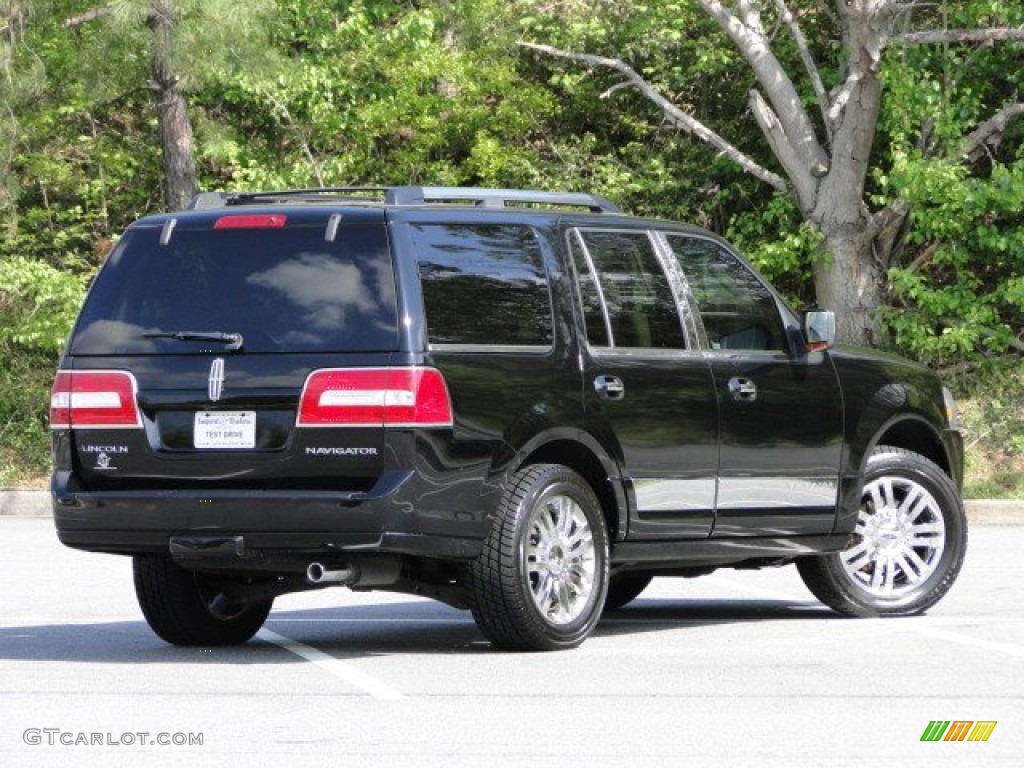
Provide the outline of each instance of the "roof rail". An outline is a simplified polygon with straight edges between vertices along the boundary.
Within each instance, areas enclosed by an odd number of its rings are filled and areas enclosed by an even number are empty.
[[[450,187],[430,187],[409,186],[388,188],[385,201],[397,205],[420,205],[435,202],[469,202],[486,207],[506,207],[509,203],[580,207],[594,212],[617,213],[621,212],[621,208],[609,200],[592,194],[570,193],[558,193],[529,190]]]
[[[229,194],[219,192],[205,192],[196,194],[186,206],[186,210],[203,210],[222,207],[226,205]]]
[[[360,200],[375,199],[379,200],[384,198],[389,188],[385,187],[325,187],[251,192],[206,192],[195,195],[187,206],[186,210],[203,210],[228,206],[249,204],[284,198],[303,198],[311,200],[330,197]]]
[[[372,186],[368,187],[332,187],[251,192],[209,192],[197,194],[188,205],[188,210],[201,210],[236,205],[243,205],[285,198],[304,198],[308,200],[336,197],[354,200],[378,199],[389,205],[407,206],[463,202],[485,207],[501,208],[513,204],[523,205],[562,206],[584,208],[592,212],[621,213],[621,208],[611,201],[597,195],[578,193],[559,193],[529,190],[452,187],[401,186],[395,187]]]

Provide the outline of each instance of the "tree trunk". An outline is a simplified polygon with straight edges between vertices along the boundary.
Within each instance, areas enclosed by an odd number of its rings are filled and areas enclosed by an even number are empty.
[[[821,180],[813,208],[804,214],[824,236],[828,256],[815,265],[815,289],[819,306],[837,312],[837,336],[841,342],[874,345],[882,341],[878,312],[883,303],[885,274],[873,254],[872,218],[865,203],[865,188],[881,105],[882,91],[879,70],[885,33],[883,21],[871,4],[847,3],[843,10],[845,17],[843,36],[848,72],[835,94],[829,117],[832,123],[831,163],[828,174]]]
[[[871,243],[864,236],[849,232],[825,233],[825,243],[830,257],[815,265],[815,287],[818,304],[821,308],[835,310],[837,317],[837,336],[840,341],[871,346],[879,344],[880,337],[877,313],[883,302],[884,279],[872,256]]]
[[[158,122],[165,177],[165,201],[169,210],[178,210],[185,207],[198,190],[197,176],[193,153],[194,143],[192,127],[188,116],[186,100],[179,79],[174,72],[173,49],[176,18],[174,0],[154,0],[148,22],[153,35],[152,46],[152,85]]]

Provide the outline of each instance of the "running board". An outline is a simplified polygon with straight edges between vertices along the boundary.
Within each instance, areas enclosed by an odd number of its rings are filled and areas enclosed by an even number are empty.
[[[660,566],[731,565],[750,560],[787,560],[802,556],[842,551],[850,547],[856,540],[856,534],[842,534],[777,538],[743,537],[716,539],[705,539],[665,542],[646,542],[628,541],[615,544],[611,554],[611,565],[616,566],[655,565]]]

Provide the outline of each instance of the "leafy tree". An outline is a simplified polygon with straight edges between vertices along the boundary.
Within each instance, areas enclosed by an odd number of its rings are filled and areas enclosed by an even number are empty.
[[[1011,45],[932,45],[889,51],[884,68],[887,108],[880,121],[881,137],[889,158],[888,168],[873,171],[878,200],[904,200],[911,214],[891,230],[890,291],[882,315],[899,346],[954,372],[1008,353],[1023,354],[1024,306],[1021,289],[1024,270],[1024,121],[1014,120],[1024,109],[1014,101],[1024,82],[1024,51]],[[947,24],[957,27],[984,24],[993,4],[976,3],[962,9],[947,8]],[[988,121],[993,105],[1011,103]]]
[[[910,201],[902,196],[873,195],[868,183],[882,105],[884,55],[892,46],[949,45],[977,46],[1024,38],[1020,8],[981,0],[935,6],[886,0],[838,0],[834,3],[776,0],[694,0],[685,7],[697,7],[718,26],[741,57],[757,86],[749,91],[749,109],[780,174],[756,153],[742,148],[693,115],[695,110],[666,97],[644,70],[638,71],[616,50],[611,57],[580,53],[544,44],[526,43],[533,50],[615,72],[624,80],[612,89],[634,88],[658,107],[667,121],[717,149],[752,176],[789,197],[807,223],[820,234],[827,253],[812,265],[818,303],[839,309],[840,337],[850,341],[879,341],[877,314],[884,303],[887,270],[893,265],[893,249],[910,213]],[[1011,119],[1024,113],[1024,106],[1011,97],[993,116],[974,113],[970,131],[944,143],[946,161],[961,164],[1004,134]],[[947,26],[951,17],[972,24],[964,29]],[[810,40],[830,42],[812,46]]]
[[[118,0],[107,5],[95,7],[65,19],[64,26],[71,29],[88,24],[100,25],[98,39],[104,50],[104,57],[88,58],[94,67],[90,72],[123,89],[142,86],[151,92],[163,163],[164,199],[169,210],[183,209],[199,189],[192,122],[185,93],[215,71],[220,78],[246,69],[257,69],[268,59],[263,31],[270,18],[271,4],[263,0],[235,3],[219,0]],[[148,63],[137,54],[140,50],[148,51]],[[123,57],[110,56],[114,52],[123,52]]]
[[[0,413],[0,486],[21,481],[24,473],[37,474],[45,469],[48,461],[48,428],[46,415],[54,362],[84,295],[84,279],[76,278],[35,259],[16,257],[4,260],[0,274]]]
[[[234,125],[221,125],[203,151],[220,170],[222,183],[233,188],[381,183],[490,183],[500,179],[509,184],[537,185],[545,181],[530,147],[537,137],[532,127],[552,110],[551,100],[542,88],[518,81],[511,41],[515,38],[496,12],[502,5],[491,0],[471,5],[434,3],[360,2],[329,4],[299,0],[281,0],[279,17],[271,32],[275,45],[287,51],[287,59],[271,76],[245,71],[223,83],[216,100],[206,102],[207,111],[237,115]],[[485,33],[485,21],[494,22]]]

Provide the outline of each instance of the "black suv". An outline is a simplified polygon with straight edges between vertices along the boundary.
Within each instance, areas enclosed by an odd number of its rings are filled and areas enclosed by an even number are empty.
[[[245,642],[259,630],[278,594],[335,585],[413,593],[469,609],[492,643],[512,649],[560,649],[581,644],[602,615],[634,599],[655,576],[695,576],[723,567],[748,568],[795,563],[811,591],[828,606],[850,615],[906,615],[925,611],[948,591],[963,562],[967,535],[961,495],[962,449],[950,395],[928,369],[880,352],[834,346],[834,314],[817,310],[798,316],[722,239],[695,227],[631,217],[595,196],[505,190],[403,187],[199,195],[188,211],[143,218],[128,229],[94,282],[57,371],[51,406],[55,467],[52,490],[58,537],[72,548],[133,555],[137,598],[152,629],[169,643],[205,646]]]

